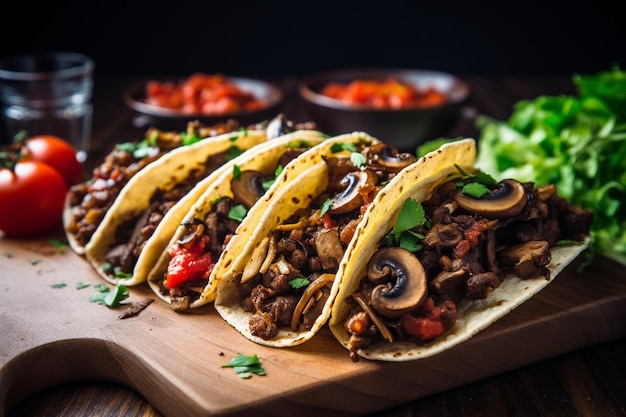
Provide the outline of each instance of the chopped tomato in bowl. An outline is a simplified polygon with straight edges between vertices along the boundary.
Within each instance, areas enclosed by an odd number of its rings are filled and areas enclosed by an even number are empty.
[[[469,85],[460,78],[452,74],[436,71],[413,69],[379,68],[359,68],[355,69],[339,69],[312,74],[302,79],[298,86],[298,92],[309,113],[309,118],[317,124],[321,130],[330,135],[336,135],[357,131],[364,131],[404,152],[415,152],[417,147],[427,141],[450,135],[466,113],[463,109],[470,94]]]
[[[150,79],[135,86],[126,93],[124,98],[127,105],[138,113],[133,123],[138,127],[150,126],[167,129],[178,129],[183,130],[189,121],[199,120],[206,124],[212,124],[233,118],[244,124],[256,123],[274,117],[280,110],[284,95],[280,88],[266,81],[239,77],[230,77],[220,74],[208,74],[199,72],[182,79]]]

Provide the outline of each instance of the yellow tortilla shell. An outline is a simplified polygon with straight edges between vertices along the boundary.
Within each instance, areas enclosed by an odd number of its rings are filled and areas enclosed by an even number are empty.
[[[328,167],[324,158],[332,154],[331,148],[337,143],[377,143],[381,141],[363,132],[354,132],[330,138],[299,157],[298,164],[300,169],[294,170],[281,179],[282,184],[274,195],[267,197],[263,203],[264,214],[257,222],[245,221],[238,232],[244,239],[245,243],[239,254],[235,253],[231,265],[225,267],[222,273],[222,281],[218,288],[214,305],[219,314],[232,326],[247,338],[259,344],[274,347],[286,347],[298,345],[312,338],[327,321],[330,315],[331,305],[339,287],[341,272],[337,274],[333,282],[327,302],[311,329],[302,328],[296,332],[286,329],[280,329],[277,336],[268,340],[253,335],[250,331],[248,322],[251,314],[243,310],[240,305],[241,298],[237,290],[234,279],[240,275],[255,249],[266,236],[277,226],[281,224],[299,209],[308,207],[312,201],[328,187]],[[350,258],[344,256],[340,262],[339,271],[343,269]]]
[[[171,258],[166,249],[177,242],[187,230],[181,225],[184,221],[195,217],[203,219],[210,211],[216,200],[221,197],[233,197],[231,186],[231,181],[233,177],[233,168],[236,164],[242,171],[249,170],[255,170],[267,175],[274,174],[283,153],[289,149],[305,145],[314,146],[327,139],[322,133],[315,131],[296,131],[263,143],[227,163],[225,169],[221,169],[199,196],[195,197],[191,206],[185,210],[184,215],[174,221],[169,220],[169,227],[174,231],[166,235],[162,234],[159,238],[165,241],[164,245],[157,250],[149,248],[151,252],[158,252],[158,256],[152,260],[153,267],[146,274],[147,280],[154,293],[166,302],[171,303],[170,297],[161,293],[161,284]],[[247,233],[240,233],[240,230],[252,230],[253,226],[257,224],[265,209],[264,201],[274,194],[285,177],[303,169],[305,165],[294,163],[300,159],[296,159],[286,166],[261,201],[260,199],[249,211],[225,249],[217,260],[206,285],[200,297],[190,304],[190,308],[196,308],[211,302],[215,299],[216,289],[224,274],[224,270],[231,266],[233,254],[238,254],[246,243]]]
[[[342,345],[348,349],[350,336],[344,329],[344,323],[350,311],[350,307],[345,300],[358,289],[361,277],[365,276],[367,264],[376,251],[379,243],[393,227],[402,206],[409,197],[423,202],[429,198],[432,190],[438,185],[458,173],[455,164],[466,169],[473,167],[476,155],[475,141],[471,138],[458,141],[446,144],[423,158],[392,181],[391,193],[385,195],[379,194],[375,203],[371,205],[367,217],[359,226],[357,232],[359,236],[349,246],[351,262],[346,265],[343,282],[335,301],[329,321],[331,331]],[[467,340],[502,317],[537,293],[552,281],[563,268],[572,261],[586,248],[586,244],[555,247],[551,250],[552,260],[548,267],[551,279],[540,276],[536,278],[524,279],[511,275],[507,276],[500,285],[483,300],[463,300],[457,307],[457,319],[454,327],[431,342],[419,346],[408,341],[380,342],[358,351],[359,356],[370,360],[391,361],[405,361],[423,358],[437,354]]]
[[[266,142],[266,133],[262,130],[242,130],[205,139],[188,146],[183,146],[170,151],[138,172],[123,188],[108,212],[85,247],[85,256],[99,274],[110,283],[132,286],[144,282],[152,266],[165,247],[176,228],[193,203],[216,178],[226,169],[228,164],[222,165],[197,184],[173,207],[168,211],[144,247],[137,260],[131,277],[115,278],[104,271],[105,261],[104,257],[112,245],[116,243],[115,235],[118,227],[146,210],[150,205],[150,198],[157,189],[170,190],[187,178],[193,170],[203,167],[211,156],[228,152],[231,147],[235,146],[242,150],[248,150],[259,144]]]

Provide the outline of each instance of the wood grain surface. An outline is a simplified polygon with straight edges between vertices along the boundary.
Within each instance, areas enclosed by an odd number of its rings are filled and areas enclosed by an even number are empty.
[[[153,295],[147,286],[131,287],[128,303],[155,297],[154,302],[136,317],[119,319],[126,307],[114,309],[89,301],[95,285],[103,282],[87,262],[69,250],[63,252],[51,244],[49,238],[15,241],[0,238],[0,348],[0,403],[5,405],[3,413],[15,403],[45,388],[74,381],[101,380],[128,386],[138,392],[167,417],[204,415],[237,416],[254,412],[258,415],[349,415],[371,413],[467,384],[580,348],[626,336],[626,285],[623,266],[600,257],[581,273],[577,272],[580,260],[571,265],[541,293],[469,341],[435,357],[405,363],[351,362],[347,351],[338,344],[326,328],[312,340],[299,347],[284,349],[263,347],[248,341],[223,321],[210,306],[186,313],[176,313]],[[239,353],[259,356],[268,375],[241,379],[231,369],[220,367]]]

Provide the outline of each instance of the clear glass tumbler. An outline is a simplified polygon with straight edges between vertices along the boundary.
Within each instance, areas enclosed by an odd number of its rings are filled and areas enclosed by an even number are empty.
[[[21,131],[26,132],[29,136],[43,134],[59,136],[73,145],[77,150],[77,159],[84,161],[89,151],[93,111],[91,102],[93,87],[94,62],[92,58],[81,54],[70,52],[46,52],[34,54],[24,54],[0,58],[0,101],[2,105],[2,119],[6,137],[10,140]]]

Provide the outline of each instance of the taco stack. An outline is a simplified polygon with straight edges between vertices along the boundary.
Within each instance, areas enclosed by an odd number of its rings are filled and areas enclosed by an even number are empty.
[[[351,259],[346,251],[365,212],[378,193],[386,193],[386,184],[407,166],[415,162],[415,155],[401,152],[361,131],[330,138],[302,155],[296,163],[304,163],[307,169],[299,176],[291,176],[274,194],[263,201],[264,213],[258,221],[246,223],[240,230],[242,236],[247,236],[245,244],[222,275],[214,305],[219,314],[248,339],[267,346],[282,347],[298,345],[310,339],[326,322],[341,279],[341,271]]]
[[[159,235],[159,244],[148,243],[146,250],[158,255],[149,262],[155,266],[148,271],[147,278],[149,285],[159,297],[170,304],[174,310],[181,311],[198,307],[213,301],[217,285],[223,274],[222,270],[228,267],[233,253],[238,253],[245,240],[245,236],[239,236],[238,229],[241,224],[247,223],[256,224],[266,206],[256,203],[266,194],[272,195],[281,178],[298,174],[300,165],[292,166],[291,162],[297,160],[300,155],[326,139],[320,132],[303,130],[286,134],[260,144],[224,165],[211,179],[200,195],[194,197],[180,218],[167,220],[169,228],[175,229]]]
[[[255,146],[275,139],[268,138],[264,130],[251,131],[242,130],[211,138],[173,150],[134,176],[123,188],[85,248],[86,257],[98,272],[108,281],[115,284],[134,285],[145,281],[154,264],[164,250],[174,232],[193,204],[199,197],[223,171],[228,170],[235,158],[246,151],[254,152]],[[319,132],[311,131],[310,135],[319,136]]]
[[[188,123],[186,132],[167,132],[154,128],[147,129],[144,140],[118,144],[106,155],[103,162],[93,170],[93,176],[84,182],[75,185],[68,190],[63,218],[65,233],[71,248],[80,255],[84,255],[86,246],[116,200],[120,192],[134,176],[173,150],[186,147],[186,143],[211,138],[238,131],[240,136],[246,131],[235,119],[210,126],[206,126],[197,121]],[[252,132],[248,131],[248,136],[263,139],[264,132],[261,128]],[[195,158],[188,165],[195,164]],[[198,156],[208,156],[206,152]],[[193,148],[202,147],[202,145],[197,145]]]
[[[448,349],[470,338],[539,292],[564,268],[587,247],[592,214],[569,204],[559,196],[554,186],[537,186],[530,182],[522,183],[510,178],[498,183],[474,168],[475,142],[470,138],[446,144],[407,169],[389,183],[389,193],[377,196],[357,232],[357,237],[349,249],[350,257],[329,321],[330,330],[349,351],[352,360],[406,361],[427,357]]]

